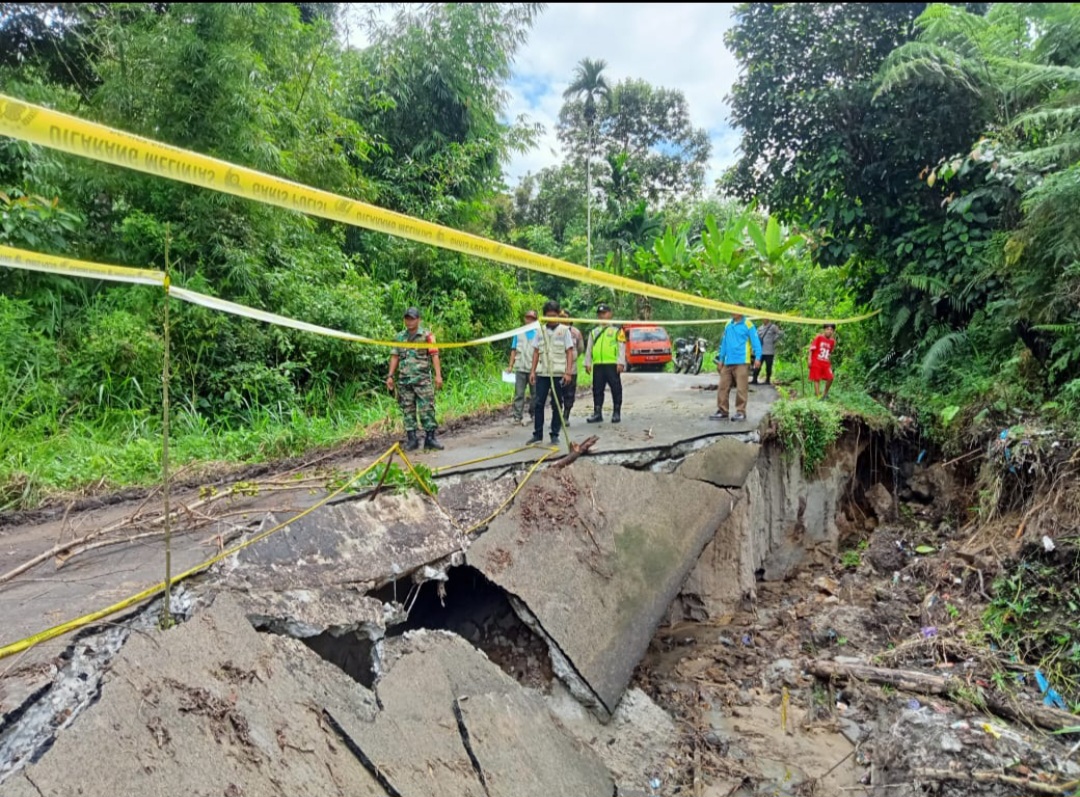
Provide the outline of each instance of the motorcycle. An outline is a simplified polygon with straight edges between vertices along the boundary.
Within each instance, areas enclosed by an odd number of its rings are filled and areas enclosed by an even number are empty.
[[[676,373],[699,374],[702,368],[705,353],[708,348],[708,341],[703,338],[678,338],[675,342],[675,358],[674,369]]]

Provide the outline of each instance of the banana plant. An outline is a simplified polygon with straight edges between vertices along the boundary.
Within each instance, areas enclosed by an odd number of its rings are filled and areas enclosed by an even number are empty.
[[[756,265],[758,272],[764,275],[766,281],[771,287],[782,274],[784,254],[791,250],[797,250],[805,244],[805,237],[797,233],[786,234],[775,216],[769,215],[764,231],[755,219],[750,218],[746,219],[746,231],[754,246],[754,253],[758,261]]]
[[[705,220],[705,227],[701,236],[702,253],[706,264],[713,269],[738,268],[745,258],[745,244],[743,235],[747,222],[747,215],[745,211],[732,219],[724,229],[720,230],[714,216],[710,213]]]
[[[652,250],[662,272],[667,276],[664,282],[679,284],[685,283],[692,275],[695,268],[692,258],[692,253],[688,237],[689,225],[685,223],[675,230],[668,224],[663,233],[654,240]]]

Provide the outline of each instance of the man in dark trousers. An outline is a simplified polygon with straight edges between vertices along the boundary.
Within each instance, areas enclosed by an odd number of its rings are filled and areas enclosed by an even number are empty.
[[[606,386],[610,386],[613,403],[612,423],[621,423],[622,391],[621,375],[626,367],[626,343],[625,334],[620,327],[611,325],[612,310],[607,304],[600,304],[597,309],[599,324],[590,333],[588,337],[584,366],[587,373],[593,373],[593,388],[594,414],[586,419],[586,423],[597,423],[603,421],[602,410]]]
[[[545,322],[536,336],[529,381],[533,386],[535,398],[534,411],[534,432],[529,444],[542,441],[546,403],[550,394],[552,417],[550,431],[550,442],[558,445],[562,422],[561,416],[564,411],[564,392],[576,368],[574,343],[568,327],[558,322],[560,307],[558,301],[548,300],[541,311]]]

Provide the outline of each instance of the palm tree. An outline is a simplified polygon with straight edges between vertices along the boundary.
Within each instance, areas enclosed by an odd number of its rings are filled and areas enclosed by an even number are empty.
[[[610,98],[610,88],[601,73],[608,66],[604,60],[592,60],[584,57],[575,68],[574,79],[564,93],[564,98],[581,98],[584,102],[584,118],[587,126],[588,142],[586,166],[587,176],[587,266],[591,268],[591,206],[592,198],[591,169],[597,108],[597,100]]]

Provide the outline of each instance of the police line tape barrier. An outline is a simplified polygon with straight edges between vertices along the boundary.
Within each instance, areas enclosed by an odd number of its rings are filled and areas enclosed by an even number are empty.
[[[851,323],[875,316],[876,312],[845,319],[812,318],[743,307],[645,283],[545,256],[381,208],[101,125],[0,94],[0,134],[95,160],[339,222],[368,229],[534,271],[625,292],[716,311],[804,324]]]
[[[419,342],[415,343],[375,339],[308,323],[178,287],[169,284],[168,295],[196,305],[267,323],[363,344],[402,348],[447,349],[469,347],[502,340],[539,328],[539,323],[535,322],[508,330],[468,341],[435,343]],[[128,268],[39,254],[0,245],[0,265],[16,268],[76,277],[102,279],[161,287],[167,287],[165,272]]]
[[[0,659],[19,653],[41,643],[81,628],[141,603],[165,591],[167,584],[163,581],[102,609],[65,622],[15,642],[0,647]],[[179,583],[205,570],[244,549],[281,530],[326,504],[348,489],[377,466],[396,453],[404,458],[404,453],[396,443],[366,467],[358,471],[342,485],[313,505],[288,520],[232,546],[207,560],[171,578],[168,586]]]
[[[411,343],[371,338],[317,325],[170,285],[168,291],[171,296],[189,303],[247,318],[311,333],[363,344],[387,347],[451,349],[469,347],[503,340],[540,328],[541,323],[551,321],[590,324],[599,323],[598,319],[580,318],[546,318],[505,331],[463,342]],[[0,266],[75,277],[100,279],[162,287],[166,286],[166,274],[160,271],[130,268],[35,253],[0,245]],[[715,325],[728,323],[728,319],[691,319],[650,321],[610,320],[604,323],[620,326],[646,323],[657,326]]]
[[[396,455],[400,456],[407,469],[419,486],[457,528],[456,523],[421,477],[399,444],[395,443],[369,465],[358,471],[343,484],[311,506],[272,528],[262,531],[171,578],[168,585],[163,581],[100,610],[86,614],[6,645],[0,646],[0,660],[19,653],[41,643],[80,629],[151,599],[163,593],[167,587],[179,583],[201,573],[232,555],[284,529],[314,511],[324,506],[350,488],[379,465]],[[536,449],[543,452],[532,464],[513,492],[487,517],[461,532],[467,536],[487,525],[506,509],[526,485],[542,464],[559,451],[556,447],[545,447]],[[482,459],[496,459],[526,450],[522,448]]]

